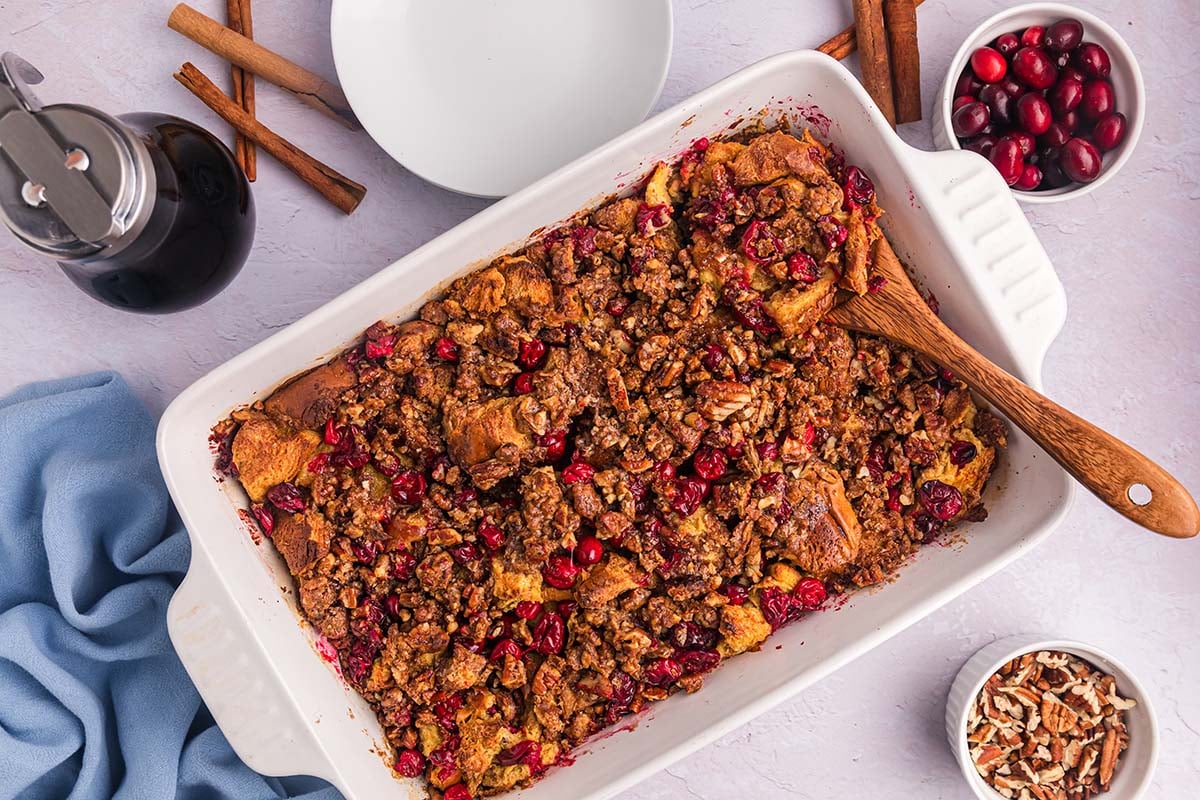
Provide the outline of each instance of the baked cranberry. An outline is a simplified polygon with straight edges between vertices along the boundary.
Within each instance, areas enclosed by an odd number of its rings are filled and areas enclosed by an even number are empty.
[[[976,97],[984,85],[968,70],[964,70],[957,82],[956,82],[954,95],[959,96],[965,96]]]
[[[306,465],[306,471],[315,474],[322,474],[327,466],[331,455],[327,452],[318,453],[318,454],[308,461]]]
[[[537,767],[541,768],[541,746],[539,742],[534,740],[523,740],[510,748],[501,751],[496,757],[496,762],[502,766],[511,766],[522,764],[529,766],[533,769],[532,765],[536,763]]]
[[[373,665],[375,654],[374,648],[364,640],[357,640],[351,645],[350,650],[346,657],[346,672],[351,681],[359,685],[363,684]]]
[[[976,77],[985,84],[995,84],[1005,76],[1007,69],[1007,63],[1003,55],[998,50],[985,46],[976,49],[970,56],[970,66]]]
[[[513,383],[513,391],[515,395],[524,395],[532,393],[535,387],[533,381],[534,373],[530,372],[522,372],[515,377]]]
[[[960,108],[952,114],[952,127],[955,135],[961,138],[968,138],[978,135],[984,131],[990,121],[990,109],[984,102],[976,101]]]
[[[614,670],[609,677],[609,681],[611,688],[610,708],[625,709],[632,703],[636,692],[637,686],[634,680],[625,672],[618,670]]]
[[[886,508],[890,511],[895,512],[900,512],[900,498],[899,500],[900,491],[898,486],[893,486],[888,489],[888,494],[885,503]]]
[[[736,584],[727,584],[721,590],[731,605],[739,606],[744,604],[749,599],[749,589],[743,586]]]
[[[732,305],[732,309],[738,322],[762,336],[766,337],[778,332],[778,328],[765,311],[762,297],[756,295],[748,299],[739,301]]]
[[[544,342],[537,338],[520,342],[518,360],[519,364],[527,370],[534,370],[541,366],[546,356],[547,348]]]
[[[1063,170],[1071,180],[1082,183],[1087,183],[1094,180],[1099,176],[1102,165],[1100,153],[1092,143],[1080,138],[1072,138],[1061,150],[1061,165]]]
[[[398,580],[405,580],[412,575],[416,567],[416,559],[407,549],[402,549],[390,552],[390,576]]]
[[[598,230],[589,226],[583,226],[572,229],[570,233],[573,245],[573,252],[576,257],[583,257],[591,255],[596,249],[595,240]]]
[[[962,466],[967,464],[974,460],[977,454],[977,449],[974,444],[965,441],[957,440],[951,444],[949,451],[949,459],[952,464],[956,466]]]
[[[760,591],[760,600],[761,610],[765,619],[771,626],[773,630],[782,627],[798,617],[798,611],[791,595],[774,586],[768,586]]]
[[[1045,146],[1056,148],[1060,148],[1071,138],[1071,134],[1063,124],[1057,121],[1052,123],[1044,134],[1039,138],[1039,143]]]
[[[846,241],[848,237],[848,229],[830,215],[823,215],[816,220],[818,230],[826,247],[831,250],[841,247]]]
[[[522,657],[523,651],[520,645],[511,638],[505,638],[501,639],[493,646],[489,656],[489,661],[502,661],[506,655],[510,655],[518,659]]]
[[[1083,92],[1082,99],[1079,105],[1079,110],[1085,120],[1094,122],[1099,120],[1115,111],[1115,96],[1111,84],[1105,80],[1095,79],[1086,82],[1083,86]]]
[[[800,580],[793,591],[794,597],[807,609],[813,609],[818,607],[827,599],[827,588],[822,581],[814,577],[805,577]]]
[[[1083,35],[1083,26],[1080,21],[1072,18],[1066,18],[1056,22],[1047,28],[1041,40],[1044,47],[1057,52],[1065,52],[1073,50],[1081,43]]]
[[[1101,45],[1090,42],[1085,42],[1073,54],[1072,63],[1088,77],[1093,78],[1107,78],[1111,72],[1111,61],[1107,52]]]
[[[702,503],[709,490],[709,484],[700,478],[691,476],[684,476],[675,481],[675,493],[671,500],[671,508],[681,516],[687,517],[694,513]]]
[[[443,800],[473,800],[473,797],[466,785],[459,783],[446,788],[443,796]]]
[[[566,622],[570,618],[577,608],[578,604],[573,601],[559,601],[555,610],[560,617]]]
[[[535,437],[535,444],[546,449],[546,460],[550,462],[555,462],[561,459],[565,453],[566,447],[566,430],[555,430]]]
[[[603,556],[604,547],[601,541],[596,536],[588,535],[581,538],[575,548],[575,561],[584,566],[590,566],[599,562]]]
[[[1016,52],[1013,57],[1012,66],[1014,76],[1025,85],[1036,90],[1048,89],[1055,82],[1057,75],[1057,67],[1046,53],[1039,48],[1026,46]]]
[[[379,547],[377,543],[373,541],[361,541],[356,541],[351,544],[351,549],[357,561],[362,564],[369,565],[375,561],[379,551]]]
[[[702,361],[705,367],[710,371],[715,372],[720,368],[724,361],[726,356],[726,352],[724,348],[714,343],[711,343],[705,346],[705,352]]]
[[[476,531],[477,536],[483,541],[485,547],[492,551],[496,551],[502,548],[506,541],[506,535],[504,531],[494,523],[488,520],[483,520],[478,525]]]
[[[790,256],[787,261],[787,274],[790,279],[808,284],[816,282],[820,278],[821,269],[812,256],[807,253],[800,251]]]
[[[653,477],[658,481],[663,482],[673,481],[676,475],[676,469],[670,461],[664,460],[656,463],[652,468]]]
[[[952,113],[962,107],[975,101],[977,98],[967,95],[962,95],[954,98],[952,102]]]
[[[782,255],[783,243],[773,231],[765,220],[757,219],[752,221],[742,234],[740,245],[741,252],[756,263],[763,264],[770,263],[779,259]]]
[[[419,505],[425,496],[427,487],[426,480],[422,474],[410,469],[399,472],[393,479],[391,485],[391,493],[394,499],[404,505]]]
[[[963,509],[963,499],[961,493],[954,487],[936,480],[930,480],[923,483],[918,491],[918,499],[923,509],[940,521],[947,521],[953,518]]]
[[[635,217],[636,228],[641,236],[650,236],[659,230],[667,226],[671,221],[670,206],[663,204],[651,206],[642,202],[637,211]]]
[[[390,594],[384,597],[383,602],[384,608],[389,616],[394,619],[399,619],[401,612],[401,605],[399,596],[395,594]]]
[[[1008,56],[1015,52],[1020,46],[1020,40],[1014,33],[1003,33],[995,41],[993,46],[1001,55]]]
[[[420,776],[423,773],[425,761],[424,756],[417,750],[409,748],[400,751],[395,764],[395,771],[405,777],[412,778]]]
[[[989,117],[992,122],[1004,125],[1011,123],[1012,119],[1012,107],[1014,100],[1000,85],[990,85],[984,87],[980,92],[978,100],[988,105]]]
[[[682,621],[671,628],[668,632],[667,641],[676,648],[685,650],[694,649],[710,649],[716,646],[717,640],[717,632],[690,621]]]
[[[1083,83],[1072,78],[1066,78],[1060,77],[1058,81],[1047,93],[1047,97],[1056,118],[1076,108],[1081,102],[1083,95]]]
[[[683,674],[682,666],[674,658],[664,658],[653,661],[645,668],[644,681],[649,685],[661,687],[669,686],[678,680]]]
[[[712,447],[702,446],[698,450],[693,459],[693,466],[697,474],[706,481],[716,481],[724,475],[727,469],[727,458],[723,452]]]
[[[330,417],[325,423],[323,435],[323,441],[330,446],[335,446],[340,443],[344,429],[336,424],[335,418]]]
[[[1110,151],[1119,146],[1125,137],[1126,127],[1126,118],[1123,114],[1118,112],[1104,117],[1097,122],[1092,132],[1092,139],[1097,148],[1102,151]]]
[[[627,309],[630,303],[629,297],[623,295],[617,295],[610,299],[606,305],[606,312],[614,317],[621,317]]]
[[[537,623],[533,631],[532,646],[537,652],[547,655],[552,655],[561,652],[565,643],[566,631],[564,620],[559,614],[544,614]]]
[[[392,354],[394,350],[396,339],[396,334],[391,334],[374,339],[370,339],[365,342],[364,352],[367,358],[374,359],[385,357]]]
[[[444,361],[451,362],[457,362],[459,359],[459,348],[457,342],[453,339],[449,337],[440,337],[435,344],[435,354]]]
[[[704,673],[710,671],[720,664],[721,657],[718,651],[711,649],[697,649],[678,653],[675,658],[679,663],[683,673],[688,675]]]
[[[515,608],[515,614],[520,618],[526,620],[532,620],[537,618],[543,611],[543,604],[535,601],[519,601]]]
[[[986,158],[990,156],[991,151],[998,140],[996,136],[989,134],[982,134],[982,135],[963,141],[962,145],[964,149],[978,153]]]
[[[480,558],[481,554],[479,550],[474,543],[467,542],[449,549],[450,554],[454,560],[461,565],[465,565]]]
[[[1014,185],[1021,175],[1024,167],[1023,158],[1020,147],[1016,142],[1008,138],[1002,138],[996,144],[990,154],[989,159],[1005,181],[1010,186]]]
[[[1027,28],[1023,31],[1020,37],[1020,45],[1027,47],[1037,47],[1041,46],[1045,31],[1045,27],[1035,25]]]
[[[542,572],[544,580],[554,588],[569,589],[574,585],[580,570],[578,566],[573,563],[571,556],[561,553],[555,553],[550,555]]]
[[[1022,129],[1035,136],[1042,134],[1047,130],[1053,120],[1050,105],[1044,97],[1036,93],[1029,93],[1020,97],[1016,103],[1016,114],[1017,120]]]
[[[299,488],[292,482],[282,482],[270,488],[266,494],[266,498],[275,508],[288,513],[298,513],[305,510],[307,504]]]
[[[591,482],[595,474],[595,470],[591,465],[581,461],[574,461],[563,469],[562,475],[564,484],[570,485],[583,482]]]
[[[1018,181],[1014,184],[1014,188],[1024,191],[1030,191],[1035,189],[1041,184],[1043,176],[1042,171],[1036,166],[1032,164],[1026,164]]]
[[[843,185],[844,206],[847,210],[851,210],[868,205],[875,200],[875,187],[867,175],[858,166],[851,166],[846,169]]]
[[[779,456],[779,446],[777,442],[768,440],[755,444],[755,450],[761,460],[768,461],[776,460]]]
[[[1033,135],[1024,131],[1011,131],[1002,138],[1007,138],[1017,143],[1021,151],[1023,157],[1028,157],[1034,154],[1036,147],[1036,141]]]
[[[271,536],[275,522],[273,514],[271,510],[266,504],[260,503],[251,504],[251,511],[265,536]]]
[[[870,477],[875,483],[883,483],[886,466],[886,458],[882,444],[878,442],[873,442],[869,447],[864,463]]]

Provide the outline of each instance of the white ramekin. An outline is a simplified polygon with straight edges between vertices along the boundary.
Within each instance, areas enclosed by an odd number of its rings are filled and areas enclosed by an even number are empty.
[[[1127,161],[1139,138],[1145,118],[1145,85],[1133,52],[1113,28],[1093,14],[1072,6],[1056,3],[1029,3],[1008,9],[987,19],[968,36],[953,58],[933,109],[932,125],[934,142],[939,149],[962,149],[950,125],[954,88],[973,51],[991,42],[1002,33],[1019,32],[1032,25],[1047,25],[1066,17],[1078,18],[1084,27],[1084,40],[1098,43],[1108,51],[1112,65],[1110,80],[1113,85],[1118,110],[1127,117],[1127,130],[1124,141],[1118,148],[1103,155],[1103,167],[1097,179],[1087,184],[1072,183],[1062,187],[1038,191],[1012,191],[1021,202],[1033,204],[1053,203],[1088,194],[1110,179]]]
[[[1078,656],[1104,672],[1114,676],[1121,696],[1136,700],[1138,704],[1124,713],[1130,741],[1128,749],[1122,753],[1109,791],[1101,796],[1106,800],[1138,800],[1150,785],[1157,759],[1159,742],[1158,723],[1148,694],[1142,685],[1125,666],[1104,651],[1093,646],[1072,640],[1052,639],[1027,634],[1007,637],[984,647],[966,662],[957,675],[949,692],[945,721],[950,746],[973,793],[981,800],[1003,800],[1002,796],[990,787],[979,774],[970,757],[966,737],[967,720],[971,705],[989,677],[1010,660],[1026,653],[1045,650],[1065,652]]]

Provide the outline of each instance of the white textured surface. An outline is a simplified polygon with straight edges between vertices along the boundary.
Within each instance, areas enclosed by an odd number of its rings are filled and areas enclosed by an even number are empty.
[[[1200,662],[1196,617],[1200,602],[1200,544],[1171,542],[1140,531],[1084,494],[1058,533],[1038,551],[799,697],[623,795],[623,800],[667,798],[970,798],[940,732],[945,694],[957,667],[978,647],[1000,636],[1025,630],[1095,642],[1126,662],[1153,694],[1162,727],[1162,752],[1151,797],[1191,797],[1200,781],[1200,690],[1192,672]],[[1111,183],[1080,201],[1027,211],[1065,284],[1070,308],[1068,324],[1047,358],[1044,381],[1051,396],[1154,456],[1194,491],[1200,490],[1199,403],[1200,279],[1200,148],[1191,124],[1200,102],[1193,52],[1200,10],[1191,0],[1155,3],[1152,15],[1136,2],[1088,2],[1087,7],[1121,31],[1139,58],[1149,89],[1147,126],[1134,157]],[[75,290],[55,268],[0,237],[0,394],[25,381],[102,368],[118,368],[156,412],[193,379],[483,207],[483,202],[445,193],[406,173],[363,137],[346,132],[268,86],[259,90],[259,114],[270,126],[370,188],[366,202],[347,220],[264,156],[257,185],[259,232],[250,264],[226,292],[200,309],[170,317],[137,317],[106,309]],[[221,131],[221,124],[169,77],[184,59],[223,77],[224,67],[163,26],[171,1],[131,4],[118,0],[0,0],[0,49],[14,49],[46,72],[43,100],[87,102],[112,112],[164,109]],[[815,45],[849,22],[849,5],[838,0],[692,0],[676,2],[676,49],[661,106],[668,105],[740,67],[780,50]],[[332,73],[326,30],[328,3],[321,1],[287,7],[263,3],[255,18],[258,38],[317,71]],[[926,105],[963,34],[1006,3],[977,0],[928,0],[919,11]],[[903,127],[904,137],[921,147],[930,143],[925,122]],[[196,0],[197,7],[217,15],[224,3]]]

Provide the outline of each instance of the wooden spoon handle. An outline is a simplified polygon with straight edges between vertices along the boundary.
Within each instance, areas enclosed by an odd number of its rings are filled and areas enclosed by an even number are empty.
[[[1200,509],[1187,490],[1164,469],[1133,448],[1033,390],[974,350],[933,315],[921,315],[923,324],[914,329],[924,335],[908,344],[941,363],[952,365],[956,373],[1041,446],[1080,483],[1125,517],[1154,532],[1176,538],[1190,538],[1200,532]]]

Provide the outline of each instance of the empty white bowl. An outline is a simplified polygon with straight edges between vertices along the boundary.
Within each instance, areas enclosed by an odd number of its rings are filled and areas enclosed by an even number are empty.
[[[970,787],[979,800],[1004,800],[979,774],[970,756],[966,739],[969,710],[987,679],[1009,661],[1027,653],[1045,650],[1070,653],[1115,677],[1118,692],[1122,697],[1136,699],[1136,706],[1124,712],[1130,746],[1121,754],[1109,791],[1101,796],[1104,800],[1138,800],[1150,785],[1157,759],[1159,739],[1157,720],[1147,692],[1128,669],[1103,650],[1077,641],[1045,638],[1037,635],[1016,635],[995,642],[981,649],[961,668],[950,689],[945,720],[950,746]]]
[[[1145,110],[1145,85],[1134,55],[1128,46],[1112,27],[1092,14],[1072,6],[1056,3],[1030,3],[1008,9],[987,19],[968,36],[953,58],[934,106],[932,123],[934,140],[939,149],[962,149],[951,127],[951,118],[954,88],[973,51],[979,47],[990,44],[999,35],[1008,32],[1018,33],[1032,25],[1048,26],[1058,20],[1068,17],[1078,19],[1084,26],[1084,40],[1098,43],[1109,53],[1112,69],[1109,79],[1114,87],[1117,110],[1128,118],[1125,140],[1115,149],[1103,155],[1102,170],[1095,180],[1087,184],[1073,183],[1058,188],[1035,191],[1012,190],[1018,200],[1032,204],[1054,203],[1087,194],[1106,182],[1126,163],[1137,142],[1144,122]]]

